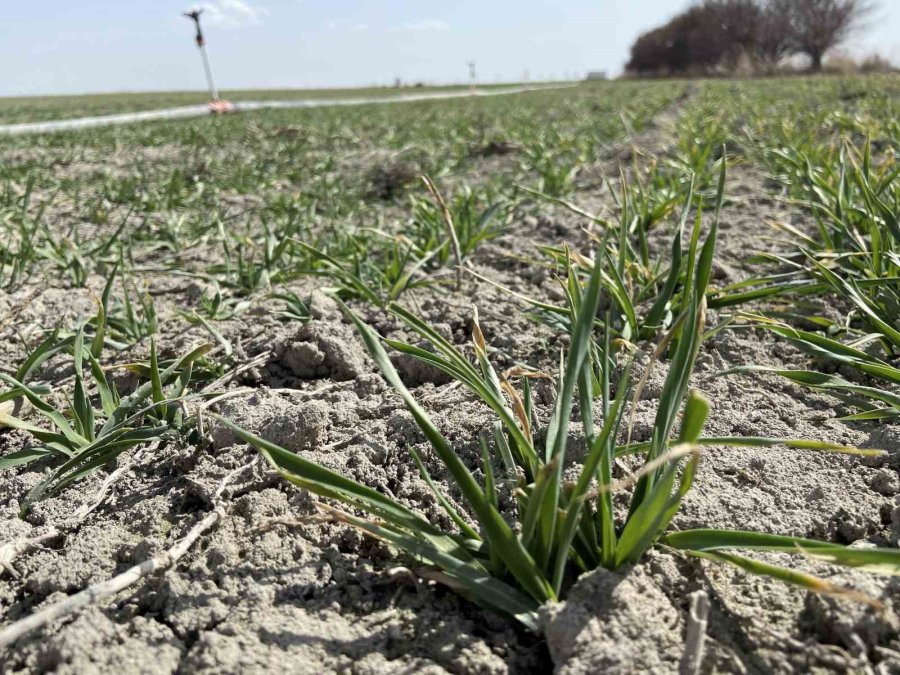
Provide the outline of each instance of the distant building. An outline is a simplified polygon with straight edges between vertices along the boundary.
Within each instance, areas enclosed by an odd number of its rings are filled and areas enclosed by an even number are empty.
[[[594,81],[607,80],[608,78],[606,71],[592,71],[587,74],[586,80],[590,81]]]

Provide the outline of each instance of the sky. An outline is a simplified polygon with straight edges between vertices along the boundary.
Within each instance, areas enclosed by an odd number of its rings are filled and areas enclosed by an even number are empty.
[[[204,7],[203,22],[217,83],[221,89],[339,87],[392,84],[398,77],[404,82],[449,83],[467,80],[467,61],[475,61],[481,82],[578,78],[595,69],[618,75],[627,59],[630,45],[638,34],[657,26],[688,5],[691,0],[457,0],[453,2],[426,0],[203,0],[192,6],[192,0],[90,0],[74,2],[67,0],[0,0],[3,16],[0,39],[0,96],[65,93],[177,90],[197,90],[206,87],[202,67],[194,45],[192,24],[180,14],[194,5]],[[900,64],[900,2],[884,0],[847,49],[861,56],[876,51]]]

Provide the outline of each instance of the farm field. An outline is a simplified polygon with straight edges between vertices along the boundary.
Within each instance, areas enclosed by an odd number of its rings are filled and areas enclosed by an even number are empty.
[[[391,105],[272,111],[0,140],[0,672],[308,673],[893,672],[900,665],[900,278],[900,77],[871,77],[593,83],[562,90]],[[172,105],[176,93],[66,103],[72,116]],[[0,123],[57,118],[58,101],[0,102]]]

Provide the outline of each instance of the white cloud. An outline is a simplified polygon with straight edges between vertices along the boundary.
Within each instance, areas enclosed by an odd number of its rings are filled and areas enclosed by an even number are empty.
[[[450,26],[447,22],[439,19],[425,19],[404,24],[403,27],[405,30],[418,31],[444,31],[449,30]]]
[[[338,30],[345,31],[349,30],[359,32],[363,32],[371,30],[371,26],[365,22],[350,23],[349,21],[345,21],[327,20],[324,26],[329,30],[334,31]]]
[[[200,6],[204,11],[210,24],[228,28],[237,28],[250,25],[261,25],[269,13],[268,9],[261,7],[256,7],[243,0],[213,0],[213,2],[205,3]]]

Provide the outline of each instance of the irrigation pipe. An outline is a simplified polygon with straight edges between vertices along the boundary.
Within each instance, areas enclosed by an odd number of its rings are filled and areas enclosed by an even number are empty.
[[[0,125],[0,136],[50,133],[161,120],[170,120],[204,116],[210,114],[210,107],[205,104],[137,112],[106,115],[53,121]],[[470,91],[439,92],[383,97],[366,97],[339,99],[305,99],[281,101],[248,101],[233,104],[233,112],[245,112],[266,109],[311,108],[335,106],[354,106],[372,104],[384,104],[472,97]],[[516,87],[478,91],[477,97],[506,95],[536,91],[561,89],[573,87],[578,84]]]

